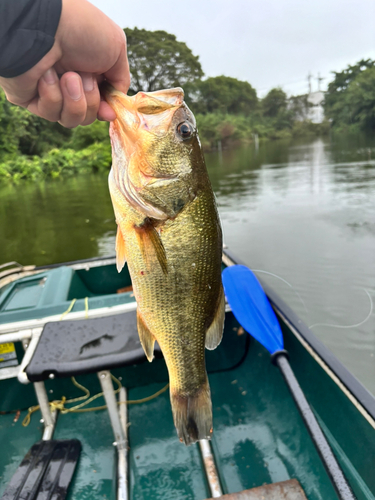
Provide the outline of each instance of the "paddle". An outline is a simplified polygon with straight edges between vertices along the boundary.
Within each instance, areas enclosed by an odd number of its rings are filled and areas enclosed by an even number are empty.
[[[253,272],[245,266],[236,265],[225,268],[222,275],[225,294],[234,315],[243,328],[265,347],[271,354],[271,359],[279,368],[288,386],[320,456],[340,499],[345,500],[355,500],[355,497],[345,477],[343,472],[334,455],[291,368],[288,359],[288,353],[284,350],[283,335],[278,321],[265,293]]]

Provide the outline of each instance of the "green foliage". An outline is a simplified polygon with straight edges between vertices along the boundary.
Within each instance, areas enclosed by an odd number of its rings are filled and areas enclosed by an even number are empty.
[[[111,163],[111,148],[108,140],[107,143],[95,143],[84,149],[77,151],[70,149],[60,149],[54,148],[42,157],[20,155],[11,160],[0,163],[0,182],[7,179],[15,181],[26,179],[34,181],[50,177],[55,178],[68,175],[74,175],[102,170],[109,170]]]
[[[375,66],[375,61],[370,59],[365,60],[363,59],[354,65],[349,65],[346,69],[341,72],[332,72],[335,76],[333,81],[328,85],[328,90],[325,97],[326,104],[329,108],[331,98],[335,101],[337,93],[342,93],[346,91],[353,80],[364,71]]]
[[[247,114],[257,109],[258,101],[255,89],[247,82],[224,76],[217,77],[210,77],[203,81],[201,80],[189,85],[185,86],[186,98],[188,105],[192,107],[192,110],[201,113],[210,113]]]
[[[375,64],[374,66],[365,70],[356,77],[349,85],[346,98],[347,102],[350,103],[351,115],[352,122],[357,123],[362,130],[375,130]]]
[[[5,157],[20,153],[27,155],[40,155],[48,151],[52,146],[57,147],[63,146],[69,139],[71,135],[71,131],[62,127],[57,123],[50,123],[32,114],[25,109],[10,104],[6,99],[2,90],[0,88],[0,158]]]
[[[274,118],[278,116],[279,114],[284,112],[287,108],[287,96],[285,92],[280,88],[275,88],[270,90],[268,94],[262,99],[261,104],[264,116]]]
[[[325,115],[332,120],[334,127],[339,128],[352,127],[364,130],[375,130],[375,97],[374,76],[375,60],[367,59],[350,66],[341,72],[335,72],[335,79],[328,85],[328,90],[325,96]]]
[[[16,154],[18,149],[18,140],[16,136],[13,132],[16,127],[12,119],[13,118],[12,113],[11,105],[8,103],[2,90],[0,88],[0,159],[6,157]]]
[[[198,79],[202,77],[203,73],[198,56],[194,56],[192,52],[185,43],[177,40],[175,36],[164,31],[150,31],[143,29],[133,28],[135,29],[125,29],[127,38],[128,56],[132,79],[130,93],[135,93],[139,91],[153,91],[165,88],[180,86],[182,87],[187,83]]]
[[[245,117],[226,114],[212,113],[205,114],[200,114],[196,115],[197,125],[201,142],[204,149],[208,150],[216,147],[220,140],[222,146],[225,147],[232,144],[246,139],[251,140],[251,127],[249,121]]]
[[[82,172],[91,172],[109,168],[111,164],[111,149],[108,134],[108,123],[96,121],[90,126],[77,128],[72,131],[64,128],[57,124],[48,122],[31,114],[26,110],[9,103],[0,88],[0,182],[8,180],[17,181],[22,179],[37,180],[49,177],[57,177],[65,175],[75,175]]]
[[[295,121],[293,125],[292,132],[293,137],[316,137],[328,134],[330,129],[330,123],[326,120],[321,123],[317,124],[312,122],[308,120],[302,121]]]
[[[79,150],[87,147],[95,143],[104,143],[109,141],[109,126],[108,122],[98,121],[98,120],[88,126],[79,126],[73,130],[71,139],[68,145],[71,149]]]
[[[331,119],[317,125],[305,118],[310,105],[306,95],[288,98],[282,88],[275,88],[259,101],[255,89],[247,82],[225,76],[211,77],[201,81],[203,73],[199,60],[185,44],[177,40],[175,36],[163,31],[149,31],[135,28],[126,30],[128,42],[128,53],[132,75],[131,94],[140,90],[149,91],[183,85],[187,103],[195,113],[201,142],[204,150],[230,146],[254,140],[256,135],[260,140],[322,135],[329,132],[331,120],[336,129],[351,128],[366,130],[375,130],[375,61],[369,59],[360,61],[341,72],[335,73],[334,80],[329,85],[325,100],[326,116]],[[27,110],[11,105],[0,88],[0,182],[52,178],[109,169],[111,162],[111,149],[108,133],[108,123],[96,121],[90,126],[68,130],[55,123],[50,123],[30,114]]]

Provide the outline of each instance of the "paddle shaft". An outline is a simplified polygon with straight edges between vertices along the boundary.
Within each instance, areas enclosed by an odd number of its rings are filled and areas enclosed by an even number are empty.
[[[275,362],[279,368],[288,386],[316,447],[319,453],[324,465],[341,500],[356,500],[351,488],[348,483],[341,468],[336,459],[307,400],[291,368],[288,360],[285,354],[281,353],[276,357]]]

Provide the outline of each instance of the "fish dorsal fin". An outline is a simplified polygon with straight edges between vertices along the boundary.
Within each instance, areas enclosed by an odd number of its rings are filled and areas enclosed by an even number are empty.
[[[149,362],[152,362],[154,355],[154,347],[155,339],[145,324],[138,309],[137,312],[137,322],[138,332],[141,344],[144,350],[146,356]]]
[[[116,263],[117,271],[120,272],[123,268],[126,261],[125,248],[125,242],[120,228],[118,225],[117,229],[116,240]]]
[[[211,324],[206,333],[205,346],[208,350],[212,350],[216,348],[220,343],[222,339],[224,322],[225,314],[225,301],[224,292],[221,284],[219,295],[219,299],[217,305],[217,309],[213,320]]]
[[[144,222],[140,225],[134,227],[138,236],[141,249],[145,260],[149,269],[151,269],[157,259],[164,274],[168,273],[167,259],[165,249],[159,234],[153,225],[150,219],[146,218]]]

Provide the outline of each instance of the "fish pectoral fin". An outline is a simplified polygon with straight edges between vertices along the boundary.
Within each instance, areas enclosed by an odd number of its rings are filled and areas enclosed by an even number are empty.
[[[125,264],[126,260],[125,249],[125,242],[120,228],[118,225],[117,229],[116,240],[116,263],[117,271],[120,272],[123,268]]]
[[[216,312],[213,320],[211,324],[206,333],[205,346],[208,350],[212,350],[216,348],[220,343],[222,339],[225,314],[225,300],[223,287],[221,284],[218,303]]]
[[[141,344],[144,350],[146,356],[149,362],[152,362],[154,355],[154,347],[155,339],[144,322],[138,310],[137,311],[137,324],[138,332]]]
[[[168,273],[167,259],[165,249],[159,234],[153,225],[150,219],[146,218],[144,222],[140,225],[135,227],[138,236],[141,249],[148,266],[150,269],[154,265],[155,257],[159,263],[164,274]]]

